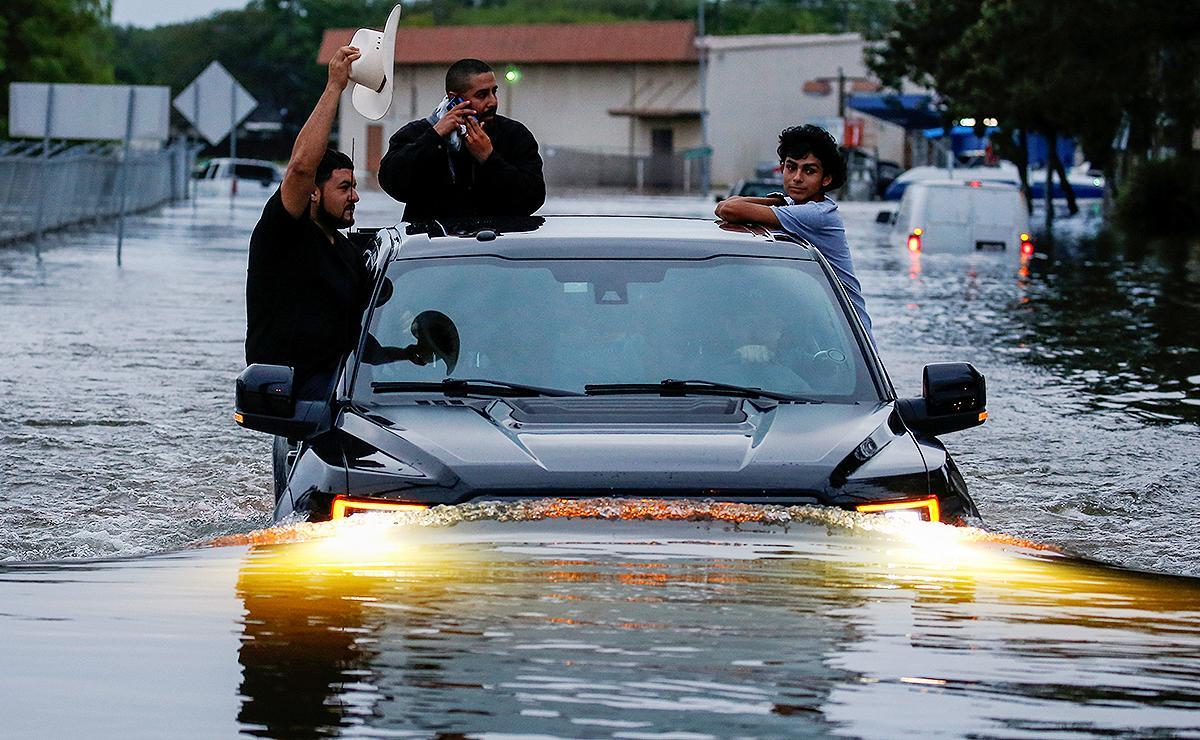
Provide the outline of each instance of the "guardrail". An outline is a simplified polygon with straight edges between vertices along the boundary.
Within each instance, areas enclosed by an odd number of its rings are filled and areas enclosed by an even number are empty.
[[[165,148],[153,151],[133,150],[123,159],[120,144],[94,143],[72,145],[52,143],[47,149],[42,142],[0,141],[0,244],[41,237],[46,231],[146,210],[170,201],[187,198],[193,154],[183,142],[177,142]]]

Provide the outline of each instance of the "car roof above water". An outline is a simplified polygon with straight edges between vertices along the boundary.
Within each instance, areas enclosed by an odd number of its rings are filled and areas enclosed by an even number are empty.
[[[997,180],[978,180],[932,179],[911,182],[909,187],[916,189],[922,188],[933,189],[947,189],[965,193],[965,188],[1005,191],[1019,191],[1018,184]]]
[[[519,219],[475,220],[469,223],[396,227],[403,235],[400,248],[392,259],[412,259],[453,256],[490,255],[518,259],[573,258],[678,258],[691,259],[722,255],[770,257],[812,260],[811,248],[783,234],[773,233],[761,227],[731,224],[696,218],[633,216],[537,216]]]

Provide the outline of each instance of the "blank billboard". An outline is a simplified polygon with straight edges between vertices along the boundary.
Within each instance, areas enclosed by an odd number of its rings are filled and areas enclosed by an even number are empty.
[[[165,140],[169,135],[169,88],[165,86],[148,86],[69,84],[55,83],[49,137],[57,139],[120,140],[125,139],[130,95],[134,92],[134,106],[131,138]],[[11,137],[42,138],[46,136],[47,112],[50,83],[11,83],[9,91],[9,129]]]

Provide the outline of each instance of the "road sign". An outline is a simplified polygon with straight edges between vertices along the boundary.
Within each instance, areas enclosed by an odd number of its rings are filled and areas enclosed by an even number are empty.
[[[703,159],[712,155],[713,151],[712,147],[702,146],[684,150],[680,153],[684,160]]]
[[[215,145],[224,138],[257,107],[258,103],[232,76],[219,62],[215,60],[174,99],[174,106],[210,144]]]

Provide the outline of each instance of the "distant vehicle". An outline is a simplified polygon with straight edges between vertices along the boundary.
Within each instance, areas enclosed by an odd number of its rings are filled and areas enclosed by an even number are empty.
[[[966,167],[957,167],[952,172],[943,167],[921,166],[912,168],[898,175],[883,190],[882,200],[899,201],[910,183],[929,180],[948,179],[963,181],[977,181],[1000,182],[1019,185],[1020,177],[1016,165],[1007,161],[1002,161],[997,165]],[[1081,200],[1102,198],[1104,191],[1103,173],[1092,170],[1086,165],[1068,170],[1068,178],[1076,198]],[[1046,169],[1032,169],[1027,172],[1031,200],[1036,203],[1044,198],[1046,175]],[[1057,199],[1065,198],[1065,192],[1056,177],[1051,197]]]
[[[226,192],[229,187],[229,180],[234,177],[238,178],[240,188],[247,187],[265,190],[274,188],[283,178],[283,168],[270,161],[244,158],[215,158],[201,164],[193,172],[192,177],[205,183],[201,187],[202,192]],[[217,186],[218,181],[223,185]]]
[[[328,397],[309,401],[294,397],[291,367],[251,364],[237,380],[237,421],[241,426],[299,440],[284,487],[277,491],[276,522],[294,515],[317,521],[373,510],[423,509],[440,504],[521,499],[662,498],[792,505],[807,504],[949,523],[978,515],[963,478],[937,436],[980,425],[987,417],[985,378],[967,362],[926,365],[922,397],[900,399],[831,266],[812,245],[760,228],[700,219],[560,216],[507,222],[436,223],[379,230],[367,257],[375,285],[358,346],[343,361]]]
[[[877,164],[876,193],[876,198],[882,200],[888,188],[891,184],[903,171],[900,165],[895,162],[884,160],[880,160]]]
[[[914,167],[898,175],[885,189],[883,199],[890,201],[897,201],[901,200],[908,186],[913,183],[934,180],[977,181],[998,182],[1019,185],[1019,174],[1015,165],[1003,160],[998,166],[960,167],[950,171],[943,167],[923,166]]]
[[[782,178],[782,165],[777,161],[767,161],[758,163],[755,167],[753,179],[760,180],[769,180],[780,181]]]
[[[1076,200],[1102,199],[1104,195],[1105,180],[1102,172],[1091,171],[1086,167],[1068,170],[1067,176]],[[1036,204],[1043,200],[1045,195],[1046,169],[1028,171],[1031,200]],[[1056,176],[1053,183],[1052,198],[1057,200],[1066,199],[1066,194],[1064,188]]]
[[[906,190],[892,225],[892,238],[914,253],[960,253],[992,251],[1029,256],[1034,252],[1027,207],[1018,187],[1011,183],[977,180],[961,181],[945,179],[913,182]]]
[[[780,179],[745,179],[736,181],[725,196],[716,196],[717,201],[734,196],[757,197],[764,197],[773,193],[780,193],[784,190]]]

